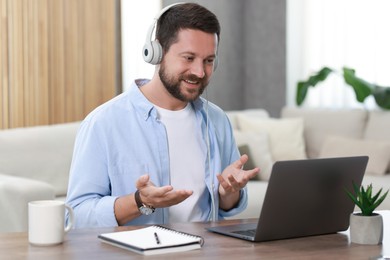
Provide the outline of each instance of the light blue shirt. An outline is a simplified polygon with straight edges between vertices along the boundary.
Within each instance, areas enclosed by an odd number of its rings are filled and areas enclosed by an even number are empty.
[[[136,192],[136,180],[146,173],[150,175],[150,180],[157,186],[169,185],[169,158],[167,137],[165,127],[158,119],[156,109],[152,103],[148,101],[139,89],[148,80],[138,80],[132,84],[130,89],[95,109],[83,120],[76,139],[69,180],[69,184],[66,202],[74,209],[75,219],[75,227],[95,227],[118,226],[114,213],[114,202],[118,197]],[[210,195],[202,202],[200,207],[208,210],[208,218],[203,221],[210,221],[213,213],[220,219],[237,214],[244,210],[247,205],[247,188],[241,189],[239,202],[236,207],[228,211],[219,209],[218,182],[216,175],[220,173],[229,165],[239,158],[239,152],[233,137],[232,127],[226,115],[219,107],[200,98],[191,103],[196,113],[197,123],[201,125],[203,137],[206,143],[206,134],[208,129],[210,148],[210,167],[206,159],[205,182]],[[168,208],[157,208],[155,212],[148,216],[140,216],[125,225],[163,224],[168,222]]]

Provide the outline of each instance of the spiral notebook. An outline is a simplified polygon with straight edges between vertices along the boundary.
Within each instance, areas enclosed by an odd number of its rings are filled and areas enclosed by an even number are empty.
[[[146,255],[152,255],[187,251],[196,249],[200,249],[203,245],[203,237],[198,236],[156,225],[151,226],[135,230],[106,233],[98,235],[98,238],[103,242],[141,254]]]

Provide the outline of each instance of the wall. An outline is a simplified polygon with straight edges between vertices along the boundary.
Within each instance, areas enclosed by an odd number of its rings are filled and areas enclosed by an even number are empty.
[[[225,110],[253,108],[266,108],[272,116],[279,117],[280,110],[286,103],[286,0],[246,0],[242,1],[232,0],[197,0],[197,2],[208,8],[216,14],[221,24],[221,40],[219,48],[219,64],[208,89],[208,98]],[[170,0],[163,0],[163,6],[180,1]]]
[[[119,15],[119,0],[52,0],[0,0],[0,73],[1,77],[0,86],[0,128],[11,128],[27,126],[53,124],[80,120],[95,107],[116,95],[121,84],[120,66]]]

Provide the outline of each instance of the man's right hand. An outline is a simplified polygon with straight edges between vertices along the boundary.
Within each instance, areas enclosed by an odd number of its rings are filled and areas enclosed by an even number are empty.
[[[149,175],[143,175],[138,179],[136,183],[136,187],[139,191],[140,196],[142,201],[145,205],[151,206],[157,208],[167,207],[178,204],[186,199],[192,195],[193,191],[189,190],[173,190],[173,187],[169,185],[161,187],[156,187],[150,180]]]
[[[150,178],[148,174],[142,176],[138,179],[136,183],[136,187],[139,191],[139,193],[142,202],[146,205],[151,206],[155,208],[159,208],[168,207],[180,203],[192,195],[193,191],[189,190],[173,190],[173,187],[169,185],[161,187],[156,187],[150,180]],[[118,225],[123,225],[132,220],[140,216],[140,213],[136,204],[134,196],[134,193],[119,197],[115,202],[114,207],[115,216],[118,223]]]

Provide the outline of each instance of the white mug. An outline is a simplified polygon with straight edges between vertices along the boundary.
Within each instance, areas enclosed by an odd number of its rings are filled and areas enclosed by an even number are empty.
[[[29,242],[34,245],[38,245],[45,246],[59,244],[63,242],[65,234],[72,228],[74,220],[74,216],[72,208],[71,208],[62,201],[52,200],[42,200],[38,201],[32,201],[28,203],[28,234]],[[67,225],[65,228],[65,209],[67,209],[69,213],[69,220]]]

